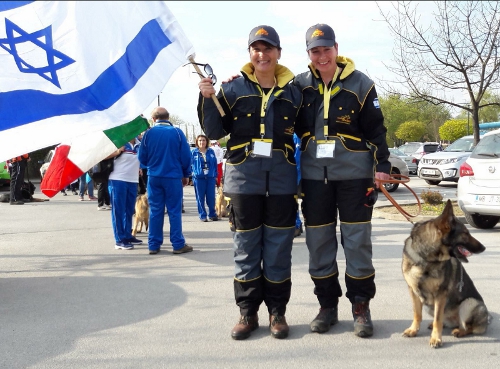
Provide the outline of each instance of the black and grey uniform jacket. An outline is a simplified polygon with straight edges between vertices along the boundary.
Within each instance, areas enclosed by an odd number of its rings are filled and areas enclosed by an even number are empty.
[[[303,179],[318,180],[344,180],[374,177],[374,172],[384,172],[390,174],[391,165],[388,160],[390,155],[386,141],[386,128],[373,81],[364,74],[356,70],[353,60],[338,55],[336,62],[343,69],[339,77],[332,84],[330,90],[330,103],[327,120],[324,119],[324,95],[325,87],[318,71],[310,64],[310,71],[297,75],[293,83],[299,87],[303,95],[302,105],[296,122],[295,131],[301,139],[301,174]],[[317,155],[317,148],[318,142],[329,142],[334,141],[334,156],[326,158]],[[325,138],[325,125],[328,133]]]
[[[295,146],[293,140],[294,126],[302,99],[299,89],[290,83],[294,77],[293,73],[287,68],[278,64],[275,70],[276,85],[272,91],[265,110],[265,118],[260,117],[263,92],[255,76],[252,64],[248,63],[241,70],[243,77],[222,85],[217,97],[225,112],[225,117],[221,117],[213,101],[200,95],[198,106],[198,115],[202,129],[210,139],[220,139],[230,134],[227,144],[224,192],[230,194],[279,195],[296,193],[296,182],[297,174],[294,156]],[[255,156],[253,152],[254,140],[272,140],[272,157]]]

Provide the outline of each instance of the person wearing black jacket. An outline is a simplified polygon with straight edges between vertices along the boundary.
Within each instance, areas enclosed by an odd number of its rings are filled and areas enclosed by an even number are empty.
[[[375,295],[375,271],[372,261],[371,224],[373,204],[376,198],[375,179],[388,179],[391,167],[388,159],[390,155],[386,141],[386,129],[374,84],[367,76],[356,70],[353,60],[338,54],[338,46],[333,29],[325,24],[316,24],[306,31],[306,47],[310,60],[309,71],[299,74],[293,82],[302,92],[303,100],[296,123],[295,130],[301,141],[302,208],[306,227],[306,243],[310,253],[309,270],[320,306],[319,313],[309,326],[313,332],[324,333],[338,321],[337,305],[342,292],[338,279],[339,275],[336,257],[338,248],[336,231],[337,213],[340,221],[341,240],[346,260],[345,282],[346,286],[346,296],[351,302],[354,321],[354,333],[361,338],[373,335],[373,327],[368,303]]]
[[[114,157],[110,158],[108,157],[100,162],[101,174],[98,180],[94,179],[94,182],[97,183],[97,188],[98,210],[111,210],[109,190],[108,187],[109,176],[112,172],[115,158]]]
[[[297,208],[296,194],[297,176],[294,154],[293,129],[301,99],[300,91],[290,83],[294,76],[291,70],[277,63],[281,53],[280,39],[274,28],[264,25],[253,28],[250,33],[248,43],[250,62],[242,67],[243,77],[222,85],[217,97],[226,114],[222,118],[211,98],[215,91],[212,78],[204,78],[199,82],[200,94],[198,109],[200,123],[206,135],[211,139],[218,140],[230,134],[224,182],[224,195],[230,198],[229,222],[233,233],[235,270],[234,283],[234,296],[241,315],[230,336],[237,340],[246,339],[259,326],[257,313],[262,302],[267,305],[271,335],[276,338],[287,338],[289,330],[285,314],[291,291],[291,255]]]
[[[28,154],[24,154],[24,155],[13,158],[9,160],[10,166],[9,168],[11,180],[10,183],[10,205],[22,205],[29,200],[28,199],[24,200],[22,194],[22,186],[24,182],[24,178],[28,160],[31,160]]]

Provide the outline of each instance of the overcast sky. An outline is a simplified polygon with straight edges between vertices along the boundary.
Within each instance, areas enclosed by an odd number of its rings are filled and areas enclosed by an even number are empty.
[[[274,27],[279,34],[283,50],[280,62],[296,74],[306,71],[309,61],[305,48],[305,33],[310,26],[319,23],[327,23],[334,29],[339,47],[339,54],[353,59],[357,69],[367,74],[375,81],[379,78],[389,77],[389,73],[381,62],[392,59],[393,38],[378,9],[375,1],[280,1],[276,2],[270,1],[249,2],[245,1],[209,1],[205,2],[181,1],[174,1],[167,4],[193,45],[196,53],[196,63],[210,63],[219,81],[215,87],[219,90],[221,81],[239,72],[241,67],[249,61],[247,43],[250,30],[256,26],[264,24]],[[199,90],[197,84],[200,78],[191,72],[195,70],[190,66],[179,68],[173,75],[160,95],[160,104],[185,121],[198,125],[196,108]],[[144,112],[148,118],[151,111],[157,104],[156,98]],[[378,3],[385,9],[390,9],[390,3],[384,2]],[[420,4],[423,13],[425,4]]]

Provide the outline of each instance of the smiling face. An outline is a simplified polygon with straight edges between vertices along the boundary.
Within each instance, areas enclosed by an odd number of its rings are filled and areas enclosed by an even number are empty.
[[[196,145],[199,149],[203,149],[207,148],[208,144],[207,137],[203,135],[199,135],[196,140]]]
[[[252,43],[249,48],[250,60],[255,69],[256,74],[267,74],[272,73],[274,76],[274,72],[277,62],[281,55],[281,51],[276,47],[273,46],[268,43],[261,41],[257,41]]]
[[[338,53],[338,44],[336,43],[334,47],[328,47],[320,46],[312,48],[308,52],[309,57],[313,65],[317,71],[319,71],[322,76],[328,76],[331,78],[334,74],[337,67],[336,60]]]

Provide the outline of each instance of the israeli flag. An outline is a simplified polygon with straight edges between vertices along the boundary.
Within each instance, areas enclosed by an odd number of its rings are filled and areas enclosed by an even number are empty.
[[[127,123],[142,113],[161,91],[174,71],[194,53],[194,49],[164,1],[1,1],[0,9],[0,161],[65,141],[74,136],[94,131],[101,131]]]

